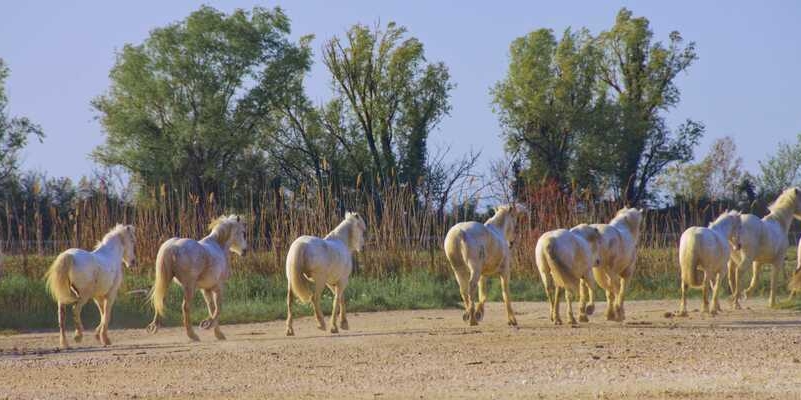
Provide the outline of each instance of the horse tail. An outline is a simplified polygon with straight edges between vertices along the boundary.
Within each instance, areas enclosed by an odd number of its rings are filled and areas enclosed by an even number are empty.
[[[699,251],[698,246],[700,243],[700,235],[696,232],[690,231],[683,235],[680,241],[679,256],[681,271],[681,277],[682,281],[693,287],[700,287],[703,283],[703,272],[698,268],[699,264],[698,255]]]
[[[580,289],[580,279],[574,276],[570,267],[560,258],[556,252],[556,246],[553,240],[549,240],[546,244],[543,254],[551,269],[551,273],[557,282],[561,281],[563,287],[573,290]]]
[[[168,291],[170,283],[174,275],[172,270],[172,266],[175,261],[175,255],[170,245],[166,242],[159,250],[156,260],[155,271],[155,281],[150,293],[150,299],[154,309],[156,316],[164,316],[164,299]]]
[[[61,253],[50,266],[45,276],[47,288],[52,297],[60,304],[71,304],[79,299],[69,279],[69,271],[73,268],[74,262],[72,254],[66,253]]]
[[[310,303],[312,296],[312,291],[309,284],[309,280],[304,276],[303,271],[305,256],[306,244],[298,241],[291,246],[287,256],[286,265],[286,271],[288,282],[288,290],[292,293],[303,303]]]

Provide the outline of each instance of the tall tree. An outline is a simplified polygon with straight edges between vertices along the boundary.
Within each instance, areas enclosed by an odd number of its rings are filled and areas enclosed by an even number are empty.
[[[332,76],[339,100],[334,105],[344,112],[345,125],[358,127],[359,135],[366,144],[372,167],[364,174],[376,177],[385,183],[399,181],[416,188],[424,172],[427,152],[426,143],[429,134],[450,110],[449,95],[453,87],[447,67],[442,62],[426,63],[423,44],[415,38],[406,38],[406,29],[391,22],[383,30],[378,27],[371,29],[363,25],[354,25],[345,35],[344,39],[334,37],[323,45],[323,60]]]
[[[492,91],[494,106],[504,130],[507,149],[513,153],[522,153],[528,161],[528,179],[535,181],[552,180],[564,188],[568,188],[575,176],[573,167],[576,156],[576,143],[593,129],[592,120],[595,109],[595,95],[593,91],[597,78],[597,51],[587,30],[573,32],[568,28],[558,42],[550,29],[541,29],[514,40],[510,47],[510,62],[506,78],[498,83]]]
[[[25,117],[16,117],[9,115],[7,110],[8,102],[8,97],[5,91],[5,82],[10,72],[3,59],[0,58],[0,193],[11,182],[18,172],[19,164],[19,153],[26,145],[30,137],[36,138],[40,141],[45,137],[40,126],[34,123]]]
[[[285,74],[308,69],[310,61],[287,37],[290,31],[289,20],[280,9],[267,10],[256,6],[251,11],[237,10],[228,15],[205,5],[183,20],[152,31],[141,45],[126,44],[117,55],[117,60],[110,73],[111,86],[107,92],[92,101],[106,133],[106,143],[93,152],[94,158],[105,165],[122,166],[146,184],[168,183],[189,184],[192,191],[204,193],[247,183],[236,180],[249,177],[240,170],[260,165],[260,152],[256,148],[262,133],[261,128],[283,89]]]
[[[685,71],[698,58],[693,41],[685,45],[678,31],[671,32],[667,46],[654,39],[648,20],[643,17],[633,17],[632,12],[624,8],[618,13],[615,24],[610,30],[601,33],[597,40],[603,52],[603,59],[600,65],[600,78],[605,84],[610,96],[617,102],[617,117],[619,129],[612,130],[604,141],[616,152],[610,153],[603,148],[606,157],[613,157],[619,194],[629,203],[636,204],[646,199],[648,186],[652,179],[672,163],[688,161],[692,158],[692,150],[704,132],[704,126],[699,122],[688,120],[672,132],[667,126],[663,113],[672,109],[678,104],[681,95],[674,79],[678,74]]]
[[[760,172],[758,179],[759,190],[763,197],[774,198],[785,189],[797,183],[798,183],[798,174],[801,167],[801,134],[797,135],[796,143],[790,143],[783,141],[779,143],[776,154],[770,156],[767,160],[759,162]]]
[[[731,137],[727,136],[714,141],[707,154],[700,162],[673,165],[665,170],[658,180],[661,186],[665,187],[676,199],[689,200],[707,200],[720,201],[727,200],[732,201],[739,200],[744,174],[742,170],[742,159],[738,156],[736,145]]]

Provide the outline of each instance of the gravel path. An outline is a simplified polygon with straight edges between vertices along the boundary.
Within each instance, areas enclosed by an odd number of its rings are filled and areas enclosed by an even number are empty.
[[[463,324],[460,310],[406,311],[350,314],[350,330],[334,336],[317,330],[311,318],[295,319],[295,337],[285,337],[283,321],[222,327],[229,340],[218,343],[210,332],[199,332],[202,342],[190,343],[178,328],[161,329],[154,337],[141,330],[110,330],[113,345],[103,349],[89,335],[70,351],[56,351],[57,333],[49,332],[0,337],[0,399],[69,398],[357,398],[367,399],[410,398],[460,399],[465,398],[671,398],[801,398],[801,313],[766,309],[764,298],[747,301],[745,311],[726,311],[715,319],[692,311],[690,318],[667,318],[664,312],[676,309],[676,301],[628,301],[626,324],[603,321],[604,304],[600,304],[590,323],[575,328],[550,325],[546,303],[515,303],[520,329],[508,328],[501,304],[490,304],[484,322],[474,329]],[[698,308],[698,299],[689,305]]]

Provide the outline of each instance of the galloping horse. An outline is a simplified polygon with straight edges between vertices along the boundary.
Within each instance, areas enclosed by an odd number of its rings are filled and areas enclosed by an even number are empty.
[[[517,322],[511,307],[509,290],[508,286],[511,272],[511,253],[510,248],[516,233],[516,218],[526,211],[520,206],[504,205],[495,208],[495,215],[482,224],[477,222],[464,222],[456,224],[448,231],[444,243],[445,252],[458,282],[465,309],[463,319],[471,325],[476,325],[483,317],[486,294],[486,277],[499,274],[509,326],[517,326]]]
[[[66,306],[74,303],[73,310],[75,328],[74,341],[81,342],[83,335],[83,327],[80,315],[82,307],[92,298],[98,308],[101,318],[95,332],[95,338],[105,346],[112,344],[108,337],[108,326],[111,319],[113,305],[123,278],[122,264],[131,267],[135,265],[134,249],[135,245],[134,227],[130,225],[117,225],[108,233],[103,238],[92,252],[79,249],[69,249],[61,253],[55,260],[46,273],[47,288],[58,304],[58,318],[60,333],[60,347],[68,348],[65,330]]]
[[[801,219],[801,188],[790,188],[785,190],[769,208],[770,213],[761,219],[751,214],[741,214],[741,249],[733,253],[732,257],[729,263],[729,283],[732,293],[732,301],[735,309],[740,309],[739,298],[740,298],[739,273],[744,266],[751,264],[753,272],[750,285],[745,291],[747,297],[756,287],[760,269],[763,264],[772,264],[769,304],[772,308],[775,304],[776,282],[779,270],[783,268],[785,255],[789,245],[787,235],[793,218]]]
[[[609,224],[592,224],[601,234],[599,245],[600,266],[593,268],[593,274],[598,285],[605,290],[607,300],[606,319],[620,321],[625,320],[624,299],[627,281],[631,278],[635,271],[640,228],[642,217],[642,210],[634,208],[624,208],[619,210]],[[590,289],[590,307],[593,305],[592,293]],[[592,313],[590,308],[587,314]]]
[[[599,243],[601,239],[601,233],[595,228],[586,224],[581,224],[569,230],[562,229],[546,232],[539,238],[535,250],[535,256],[536,262],[550,306],[551,314],[551,321],[558,325],[562,324],[559,312],[559,289],[563,288],[565,292],[565,299],[568,305],[568,312],[570,325],[577,325],[573,312],[572,303],[572,294],[578,291],[580,295],[580,321],[584,322],[588,321],[587,315],[585,290],[594,286],[593,267],[599,265]]]
[[[708,228],[698,227],[689,227],[681,236],[679,248],[679,257],[681,272],[681,300],[678,316],[687,316],[686,305],[686,292],[689,287],[702,288],[703,292],[703,312],[715,315],[719,309],[718,294],[721,278],[727,274],[727,264],[730,258],[731,251],[730,247],[736,250],[740,248],[740,234],[741,222],[740,213],[736,211],[731,211],[721,214]],[[712,308],[710,312],[708,293],[709,286],[712,285]]]
[[[290,246],[286,261],[286,271],[288,283],[287,302],[286,336],[294,336],[292,309],[293,300],[295,296],[303,303],[312,303],[319,330],[326,330],[320,303],[323,290],[327,285],[334,295],[331,316],[331,333],[338,333],[337,314],[339,314],[341,328],[345,330],[349,329],[345,309],[344,294],[353,266],[352,252],[360,252],[364,246],[364,237],[366,226],[364,219],[356,212],[347,212],[343,221],[324,238],[309,236],[300,236]],[[309,286],[314,283],[314,290]]]
[[[220,340],[226,339],[219,326],[223,285],[230,275],[230,265],[227,252],[230,251],[244,257],[247,247],[245,236],[245,226],[241,221],[239,216],[220,217],[210,224],[211,233],[200,241],[184,238],[171,238],[162,244],[157,254],[155,283],[151,291],[151,300],[155,311],[153,321],[147,328],[148,333],[156,333],[160,325],[159,317],[164,315],[164,298],[168,291],[170,282],[174,279],[183,287],[184,296],[182,305],[183,323],[187,336],[194,341],[200,340],[190,325],[190,308],[196,289],[201,288],[209,313],[209,318],[201,322],[200,327],[204,329],[214,329],[215,337]]]

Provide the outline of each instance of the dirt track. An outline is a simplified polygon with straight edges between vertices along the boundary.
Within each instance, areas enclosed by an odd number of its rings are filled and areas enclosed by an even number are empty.
[[[666,318],[664,312],[676,309],[676,301],[628,302],[628,321],[624,324],[602,321],[603,303],[590,322],[579,327],[553,326],[547,320],[545,303],[516,303],[520,329],[507,328],[501,304],[491,304],[484,322],[477,329],[464,326],[459,310],[410,311],[351,314],[351,330],[335,336],[316,330],[310,317],[296,320],[296,337],[285,338],[283,322],[225,326],[228,341],[218,343],[210,332],[201,332],[202,343],[189,343],[178,328],[163,329],[154,337],[142,330],[111,330],[112,347],[100,348],[91,336],[68,352],[56,352],[57,333],[26,334],[0,338],[0,398],[141,398],[145,397],[220,398],[541,398],[566,397],[595,398],[801,398],[801,312],[767,310],[762,299],[748,301],[744,311],[727,311],[715,319],[693,312],[688,319]]]

